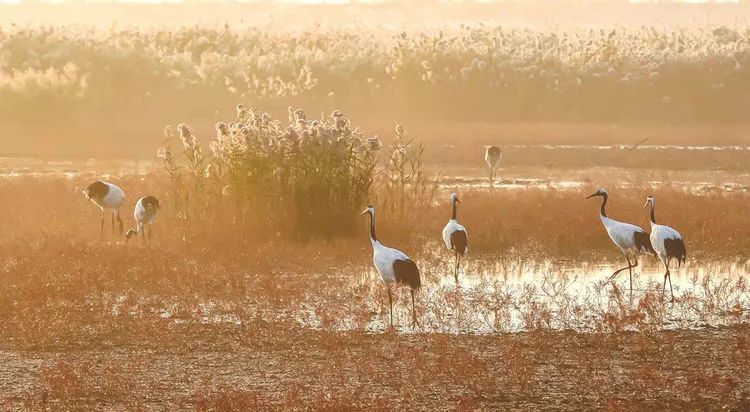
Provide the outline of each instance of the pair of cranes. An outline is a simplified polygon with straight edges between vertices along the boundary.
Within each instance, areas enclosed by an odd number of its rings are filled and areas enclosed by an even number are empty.
[[[629,265],[616,271],[611,278],[627,269],[630,274],[630,286],[632,291],[632,269],[638,266],[636,253],[647,253],[657,255],[664,265],[665,270],[663,290],[665,290],[667,280],[669,280],[671,294],[673,299],[671,279],[669,265],[672,260],[677,260],[679,268],[686,258],[686,252],[684,242],[681,235],[673,228],[656,223],[654,211],[655,201],[653,196],[649,196],[644,207],[650,206],[651,235],[646,234],[640,227],[633,225],[616,221],[607,217],[605,209],[609,193],[604,189],[600,189],[586,199],[596,196],[603,197],[600,213],[601,219],[611,239],[622,251]],[[489,176],[491,185],[495,177],[495,171],[502,159],[502,150],[496,146],[486,146],[485,161],[489,169]],[[629,261],[632,256],[633,262]]]
[[[415,262],[400,250],[383,245],[377,238],[375,228],[375,210],[374,206],[368,206],[361,214],[370,216],[370,238],[373,250],[373,262],[375,267],[386,287],[388,295],[390,325],[393,326],[392,285],[404,285],[409,288],[412,302],[412,326],[417,324],[415,304],[415,292],[421,288],[421,280],[419,270]],[[442,238],[447,248],[455,254],[455,266],[454,275],[457,285],[461,260],[468,251],[468,235],[465,227],[457,223],[457,204],[461,203],[456,193],[452,193],[450,198],[452,211],[451,217],[442,232]]]
[[[123,222],[120,216],[120,209],[123,205],[126,197],[124,192],[118,185],[98,180],[89,185],[83,192],[87,199],[97,205],[102,210],[101,229],[101,236],[104,237],[104,228],[106,217],[105,215],[107,210],[111,210],[112,220],[112,231],[115,232],[115,218],[119,224],[119,234],[122,235],[124,228]],[[134,216],[136,224],[136,228],[128,230],[125,234],[127,241],[134,235],[141,235],[144,241],[146,238],[146,228],[148,228],[148,238],[151,239],[151,225],[155,222],[160,206],[159,201],[153,196],[146,196],[140,198],[136,203],[134,210]]]
[[[412,327],[417,323],[415,304],[415,292],[421,288],[421,279],[417,265],[404,253],[400,250],[383,245],[377,238],[375,230],[375,210],[374,206],[368,206],[361,214],[370,216],[370,238],[373,250],[373,262],[375,267],[386,287],[388,295],[390,325],[393,326],[392,284],[409,286],[412,303]],[[468,251],[468,235],[465,227],[457,223],[457,205],[462,203],[455,192],[450,195],[451,205],[451,217],[442,232],[442,238],[447,248],[455,254],[454,278],[457,284],[461,261]],[[485,161],[489,169],[490,185],[493,181],[496,169],[502,159],[502,150],[496,146],[486,146]]]
[[[671,298],[674,300],[671,279],[670,264],[673,260],[677,261],[679,268],[686,259],[686,248],[681,234],[674,229],[668,226],[657,224],[655,216],[655,198],[651,195],[647,197],[644,207],[650,207],[650,218],[651,232],[649,236],[641,227],[635,225],[617,221],[608,217],[606,213],[606,206],[608,199],[608,190],[601,188],[586,198],[601,197],[602,201],[600,211],[600,218],[611,240],[619,247],[626,258],[628,265],[614,272],[610,279],[626,269],[630,273],[630,287],[632,291],[632,269],[638,266],[637,253],[643,253],[656,255],[665,267],[664,282],[662,291],[665,292],[667,280],[669,280]]]

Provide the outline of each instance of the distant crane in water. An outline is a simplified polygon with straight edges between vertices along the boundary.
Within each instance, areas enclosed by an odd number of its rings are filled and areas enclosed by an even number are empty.
[[[105,210],[112,210],[112,230],[114,233],[115,227],[115,218],[119,223],[119,234],[122,235],[124,229],[122,220],[121,220],[119,211],[125,200],[125,194],[123,190],[116,185],[101,180],[97,180],[89,185],[83,192],[87,199],[91,201],[99,207],[102,211],[101,228],[101,237],[104,238]]]
[[[495,176],[495,170],[499,165],[502,159],[502,151],[499,147],[495,146],[487,146],[485,153],[485,161],[489,169],[489,174],[490,184],[493,185]]]
[[[461,203],[456,193],[452,193],[450,197],[452,214],[450,219],[442,231],[442,236],[445,244],[448,249],[454,252],[455,256],[455,268],[454,275],[456,283],[459,283],[458,278],[461,260],[468,251],[468,238],[466,229],[457,222],[457,204]]]
[[[393,325],[393,313],[392,294],[391,287],[394,283],[409,286],[412,300],[412,327],[417,324],[415,305],[415,292],[421,288],[421,280],[419,271],[415,263],[404,253],[396,249],[385,246],[377,239],[375,228],[375,208],[369,205],[360,215],[368,214],[370,217],[370,236],[373,249],[373,259],[374,265],[385,285],[388,293],[390,322],[391,328]]]
[[[626,258],[628,265],[614,272],[610,279],[613,279],[616,275],[625,270],[629,270],[630,278],[630,288],[632,292],[632,269],[638,266],[637,253],[644,253],[655,254],[649,239],[649,235],[641,228],[635,225],[621,222],[609,218],[606,213],[606,206],[608,199],[608,193],[606,189],[601,188],[586,198],[587,199],[598,196],[603,198],[600,211],[600,218],[609,236],[618,248],[619,247]],[[629,261],[632,256],[633,262]]]
[[[145,241],[146,237],[146,229],[148,229],[148,239],[150,243],[152,235],[152,230],[151,226],[156,222],[156,218],[160,208],[160,204],[157,198],[153,196],[146,196],[139,199],[136,203],[134,210],[134,216],[136,224],[136,227],[127,231],[125,236],[128,241],[133,235],[141,234],[141,239]]]
[[[660,225],[656,223],[654,210],[655,208],[655,200],[653,196],[648,196],[644,207],[650,206],[650,214],[651,230],[650,241],[653,249],[664,265],[666,270],[664,277],[663,292],[665,292],[667,279],[669,279],[671,300],[674,301],[669,265],[672,259],[676,259],[678,263],[678,269],[686,261],[686,248],[682,236],[674,229],[664,225]]]

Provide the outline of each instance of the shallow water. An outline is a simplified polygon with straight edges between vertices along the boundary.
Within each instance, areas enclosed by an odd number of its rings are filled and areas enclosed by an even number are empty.
[[[750,173],[738,170],[707,170],[703,169],[685,170],[646,169],[637,167],[612,167],[600,166],[584,167],[540,161],[538,165],[531,166],[512,163],[514,153],[509,153],[497,173],[495,181],[490,185],[486,167],[482,159],[465,159],[464,163],[427,162],[426,169],[432,176],[439,176],[439,186],[446,190],[484,190],[497,189],[502,190],[535,189],[576,190],[586,185],[595,184],[601,181],[609,183],[616,181],[620,187],[639,186],[668,186],[682,188],[698,194],[709,193],[717,190],[725,192],[750,192]],[[132,174],[143,175],[149,173],[157,165],[156,161],[145,159],[96,159],[92,158],[68,159],[24,157],[0,157],[0,178],[46,177],[113,176]],[[530,152],[572,153],[598,151],[618,152],[628,147],[623,145],[596,146],[592,145],[545,145],[533,146],[517,145],[505,147],[510,151],[517,150],[519,155],[528,156]],[[639,146],[637,150],[654,151],[662,150],[731,152],[744,153],[750,151],[750,147],[742,146]]]
[[[113,175],[136,174],[145,174],[153,167],[154,162],[146,160],[128,159],[103,159],[85,158],[79,159],[24,157],[0,157],[0,178],[39,177],[65,177],[70,178],[85,175]]]
[[[471,262],[461,272],[457,286],[450,267],[423,271],[423,286],[418,295],[419,327],[410,328],[410,299],[407,290],[395,292],[394,316],[397,329],[403,332],[430,332],[460,334],[480,334],[527,331],[537,329],[582,331],[687,329],[715,327],[750,321],[750,261],[728,261],[694,264],[672,270],[671,279],[675,300],[671,301],[668,281],[663,294],[664,270],[649,258],[641,258],[642,263],[633,273],[633,286],[631,291],[627,269],[610,281],[611,274],[618,268],[613,265],[582,262],[531,261],[527,262]],[[388,315],[387,296],[375,270],[366,270],[352,287],[352,294],[362,290],[369,290],[364,303],[372,309],[372,318],[364,324],[361,320],[343,318],[330,328],[343,330],[364,328],[369,331],[378,332],[387,329]],[[313,304],[302,304],[298,316],[301,325],[318,329],[322,326]]]
[[[750,192],[750,174],[740,172],[722,171],[646,171],[637,169],[602,167],[563,169],[543,167],[526,167],[518,166],[499,169],[493,183],[489,181],[486,167],[457,167],[449,165],[434,165],[429,168],[434,173],[441,171],[440,188],[446,190],[516,190],[520,189],[563,190],[577,190],[588,185],[597,186],[599,182],[609,183],[616,182],[618,187],[666,187],[679,188],[697,194],[711,194],[717,191],[724,192]]]

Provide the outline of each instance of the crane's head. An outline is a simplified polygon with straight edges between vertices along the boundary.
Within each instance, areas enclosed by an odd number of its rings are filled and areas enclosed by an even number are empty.
[[[105,183],[100,180],[98,180],[86,187],[87,188],[82,191],[87,200],[100,200],[109,192],[109,187]]]
[[[586,199],[587,199],[598,196],[603,197],[607,197],[608,195],[607,189],[601,188],[594,193],[586,197]]]
[[[451,202],[455,202],[456,203],[461,204],[461,202],[459,198],[457,193],[452,193],[451,196]]]
[[[644,208],[648,206],[649,204],[653,205],[655,202],[654,196],[653,195],[649,195],[646,200],[646,203],[644,204]]]
[[[362,211],[360,215],[370,214],[371,217],[374,217],[375,211],[374,207],[370,205],[368,205],[366,209]]]
[[[152,210],[156,210],[160,209],[160,204],[158,200],[158,199],[153,196],[147,196],[141,199],[141,201],[145,209],[150,211]]]

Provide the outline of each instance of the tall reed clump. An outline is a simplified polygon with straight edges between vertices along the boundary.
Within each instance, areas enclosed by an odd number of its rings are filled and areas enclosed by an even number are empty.
[[[159,150],[159,156],[173,184],[173,200],[178,216],[191,223],[188,227],[222,224],[230,224],[246,233],[251,229],[254,235],[278,235],[303,239],[314,237],[328,238],[353,234],[357,226],[357,214],[366,203],[375,177],[376,153],[383,147],[378,137],[365,138],[363,132],[352,126],[350,119],[337,110],[328,115],[322,113],[319,119],[310,119],[303,110],[290,107],[286,124],[257,109],[248,109],[239,104],[236,120],[216,123],[216,137],[210,143],[207,153],[186,124],[166,128],[166,145]],[[179,141],[183,150],[178,154],[174,148],[174,141]]]
[[[433,202],[438,186],[440,175],[434,178],[427,175],[423,167],[424,144],[414,140],[402,125],[397,125],[395,129],[395,139],[390,143],[388,159],[380,174],[378,195],[382,198],[383,211],[394,221],[400,223],[407,222],[414,223],[417,219],[418,213],[424,212]]]

